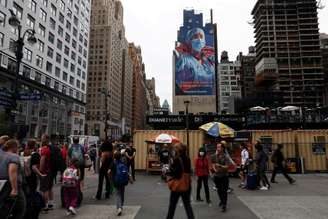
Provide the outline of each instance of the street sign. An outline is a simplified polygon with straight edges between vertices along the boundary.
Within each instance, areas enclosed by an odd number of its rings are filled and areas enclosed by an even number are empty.
[[[19,94],[19,98],[17,99],[25,101],[32,100],[41,100],[41,93],[31,92],[20,92]]]

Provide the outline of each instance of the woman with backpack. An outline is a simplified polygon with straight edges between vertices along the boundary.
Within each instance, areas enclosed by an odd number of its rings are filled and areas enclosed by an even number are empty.
[[[129,177],[128,168],[126,164],[122,162],[121,158],[121,154],[120,151],[115,151],[114,156],[114,161],[108,171],[108,175],[112,178],[116,192],[116,197],[117,216],[121,216],[122,214],[124,202],[124,197],[125,187],[128,183],[129,181]]]
[[[185,209],[188,219],[195,219],[193,212],[190,201],[191,189],[191,163],[190,159],[187,155],[187,149],[186,145],[180,144],[176,144],[173,148],[172,154],[173,160],[168,176],[169,177],[168,182],[169,189],[171,190],[170,196],[169,207],[167,215],[167,219],[173,219],[174,217],[175,211],[178,201],[181,195]]]
[[[62,189],[64,201],[64,206],[67,210],[67,216],[72,214],[75,215],[77,214],[75,207],[76,208],[78,204],[78,198],[80,190],[79,179],[80,174],[78,166],[78,160],[73,158],[74,159],[71,159],[69,167],[64,171],[62,178],[63,178]]]

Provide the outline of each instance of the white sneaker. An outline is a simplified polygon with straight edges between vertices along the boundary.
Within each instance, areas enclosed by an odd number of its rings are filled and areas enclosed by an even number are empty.
[[[70,206],[72,207],[69,207],[69,211],[74,215],[78,214],[77,213],[77,212],[74,207]]]
[[[117,216],[121,216],[122,214],[122,208],[118,208],[117,212]]]
[[[73,213],[69,210],[66,211],[66,216],[69,216]]]
[[[260,190],[267,191],[268,189],[268,187],[262,186],[260,189]]]

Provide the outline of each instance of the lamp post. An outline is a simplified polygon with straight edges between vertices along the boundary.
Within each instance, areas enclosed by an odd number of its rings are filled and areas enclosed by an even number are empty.
[[[186,129],[187,137],[187,141],[188,153],[189,151],[189,107],[188,109],[190,102],[191,101],[187,100],[185,101],[184,102],[185,107],[186,119]]]
[[[108,122],[109,118],[108,107],[108,103],[107,98],[108,98],[112,97],[110,96],[110,92],[105,88],[99,88],[98,91],[104,95],[105,107],[105,121],[104,119],[105,126],[104,130],[105,134],[105,138],[107,141],[108,137]]]
[[[28,35],[27,41],[32,45],[34,45],[37,41],[37,40],[35,36],[35,30],[33,29],[27,29],[22,35],[22,26],[20,21],[16,16],[14,12],[10,9],[11,16],[8,21],[10,26],[17,28],[18,32],[18,38],[15,42],[15,49],[16,64],[15,77],[13,87],[13,95],[12,110],[10,111],[14,111],[17,107],[17,100],[19,97],[19,74],[20,64],[22,60],[23,56],[24,39],[27,33]],[[11,118],[14,125],[15,122],[15,115],[14,113],[12,117]],[[16,129],[15,127],[15,131],[16,133]]]

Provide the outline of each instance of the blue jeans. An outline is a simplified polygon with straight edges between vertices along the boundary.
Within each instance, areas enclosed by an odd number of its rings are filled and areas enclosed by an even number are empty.
[[[117,186],[116,189],[116,203],[117,209],[122,208],[123,208],[124,202],[124,198],[125,186]]]

